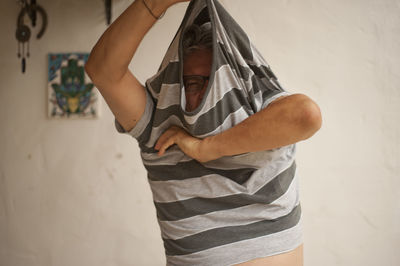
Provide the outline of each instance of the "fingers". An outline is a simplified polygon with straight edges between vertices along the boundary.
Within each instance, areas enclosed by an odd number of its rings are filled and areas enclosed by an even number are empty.
[[[171,146],[175,144],[175,138],[173,137],[168,138],[163,144],[162,142],[160,149],[158,153],[160,156],[164,154],[167,149]]]
[[[159,138],[154,148],[159,151],[158,153],[159,155],[163,155],[166,149],[176,143],[175,141],[176,139],[176,131],[174,127],[171,127],[171,128],[164,132]]]

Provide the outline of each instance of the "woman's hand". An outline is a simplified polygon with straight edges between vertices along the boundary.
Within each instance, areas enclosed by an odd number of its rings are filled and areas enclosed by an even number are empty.
[[[200,162],[205,162],[219,158],[218,156],[214,156],[209,152],[206,151],[203,140],[194,137],[189,134],[183,129],[176,126],[172,126],[162,134],[155,145],[155,149],[159,151],[158,153],[160,156],[164,154],[166,149],[175,144],[177,144],[182,151],[187,155],[192,158]]]

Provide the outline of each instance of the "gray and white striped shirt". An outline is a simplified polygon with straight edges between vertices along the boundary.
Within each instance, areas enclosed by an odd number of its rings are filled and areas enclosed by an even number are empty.
[[[302,243],[301,211],[299,196],[299,185],[295,160],[296,144],[259,152],[253,152],[232,156],[228,156],[204,163],[200,163],[184,154],[176,145],[169,148],[163,156],[158,156],[154,146],[163,132],[173,125],[183,128],[192,135],[199,138],[215,135],[232,127],[266,107],[278,97],[291,94],[281,86],[268,64],[250,41],[245,33],[217,0],[196,0],[190,2],[183,20],[156,74],[146,81],[146,106],[144,114],[133,129],[127,133],[115,118],[115,125],[118,132],[131,135],[137,140],[141,151],[141,158],[146,169],[166,253],[167,265],[231,265],[257,258],[270,256],[293,250]],[[181,32],[189,25],[203,20],[207,18],[211,21],[213,32],[213,63],[209,83],[201,104],[192,112],[185,111],[185,92],[182,80],[182,65]]]

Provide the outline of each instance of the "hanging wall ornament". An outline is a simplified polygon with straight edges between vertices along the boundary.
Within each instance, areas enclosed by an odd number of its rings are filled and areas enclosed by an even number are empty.
[[[29,41],[31,34],[30,28],[24,24],[24,18],[26,14],[28,17],[31,21],[32,27],[36,26],[37,11],[42,18],[42,24],[41,28],[36,37],[38,40],[42,37],[46,29],[47,25],[47,15],[44,9],[40,6],[36,4],[36,0],[32,0],[28,4],[26,0],[21,0],[19,1],[22,6],[21,10],[18,16],[17,23],[16,37],[18,41],[18,58],[22,58],[22,73],[25,73],[26,66],[25,51],[25,44],[27,44],[27,57],[29,57]],[[22,55],[21,52],[21,45],[22,47]]]
[[[107,24],[110,25],[111,21],[112,5],[112,0],[104,0],[105,5],[105,9],[106,13]]]

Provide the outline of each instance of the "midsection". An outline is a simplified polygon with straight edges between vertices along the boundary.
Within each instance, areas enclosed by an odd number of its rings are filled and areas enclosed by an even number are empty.
[[[259,258],[238,264],[233,265],[236,266],[303,266],[303,244],[302,244],[295,249],[281,254],[262,258]]]

